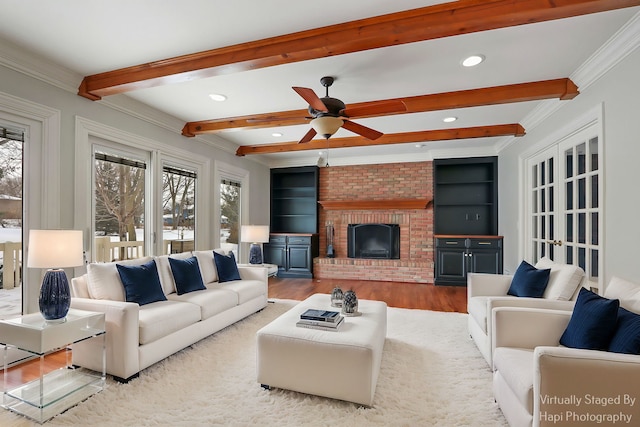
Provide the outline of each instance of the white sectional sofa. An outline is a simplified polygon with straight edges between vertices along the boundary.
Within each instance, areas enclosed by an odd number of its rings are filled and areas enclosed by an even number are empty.
[[[169,256],[148,257],[115,263],[92,263],[87,266],[87,274],[72,279],[72,308],[105,313],[106,327],[106,372],[119,381],[125,382],[137,376],[140,371],[178,351],[264,308],[267,303],[267,269],[253,266],[237,266],[241,280],[236,280],[220,282],[212,250],[188,252]],[[123,286],[118,266],[137,266],[148,265],[151,260],[155,261],[164,300],[143,304],[131,302],[129,289]],[[180,290],[184,291],[184,277],[181,283],[181,290],[177,288],[169,257],[175,260],[190,260],[191,264],[197,263],[204,289],[180,294]],[[75,344],[73,350],[73,364],[98,371],[102,370],[101,343],[94,339]]]

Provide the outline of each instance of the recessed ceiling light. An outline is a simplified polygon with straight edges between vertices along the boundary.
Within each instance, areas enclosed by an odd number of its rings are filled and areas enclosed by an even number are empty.
[[[449,123],[453,122],[457,120],[457,117],[452,116],[450,117],[446,117],[442,120],[444,121],[442,122]]]
[[[284,135],[280,132],[273,132],[272,135],[274,137],[281,137]]]
[[[482,55],[473,55],[468,57],[462,61],[462,65],[466,67],[471,67],[475,66],[479,64],[485,60],[485,57]]]
[[[212,100],[220,102],[224,101],[228,98],[226,96],[222,94],[213,93],[208,96],[212,99]]]

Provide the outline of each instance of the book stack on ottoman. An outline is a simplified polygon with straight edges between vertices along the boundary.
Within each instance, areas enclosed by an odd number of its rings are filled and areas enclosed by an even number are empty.
[[[306,328],[322,330],[337,331],[343,323],[344,319],[340,312],[320,309],[309,309],[300,315],[300,319],[296,324],[296,326]]]
[[[372,406],[386,337],[387,323],[387,304],[381,301],[359,300],[360,316],[344,318],[338,330],[316,329],[297,326],[302,314],[310,309],[332,311],[330,294],[314,294],[261,329],[257,333],[257,381],[265,388],[274,387],[353,402],[367,406]]]

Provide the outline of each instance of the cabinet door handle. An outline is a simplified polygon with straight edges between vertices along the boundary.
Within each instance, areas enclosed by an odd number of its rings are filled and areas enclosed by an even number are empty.
[[[493,243],[489,242],[478,242],[478,245],[490,245]]]
[[[444,243],[447,243],[445,244],[452,245],[456,245],[459,243],[455,241],[448,241]]]

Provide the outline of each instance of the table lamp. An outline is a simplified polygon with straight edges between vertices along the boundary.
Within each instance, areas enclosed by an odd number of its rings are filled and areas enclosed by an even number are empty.
[[[241,241],[247,243],[251,243],[249,254],[249,264],[262,264],[263,262],[261,243],[265,243],[269,241],[269,227],[260,225],[243,225],[241,228]]]
[[[47,268],[40,291],[39,302],[40,311],[45,320],[50,323],[63,323],[70,308],[70,290],[68,281],[65,271],[61,268],[70,267],[75,267],[83,265],[83,234],[81,230],[29,230],[28,260],[27,267],[32,268]]]

